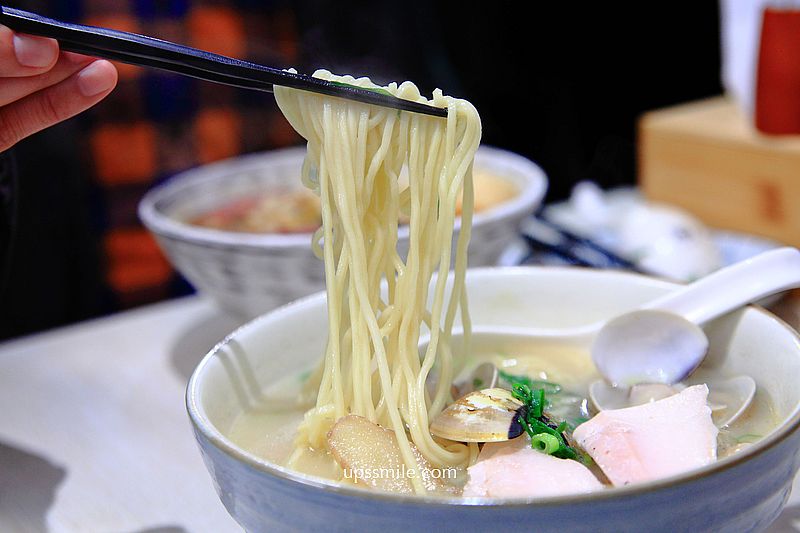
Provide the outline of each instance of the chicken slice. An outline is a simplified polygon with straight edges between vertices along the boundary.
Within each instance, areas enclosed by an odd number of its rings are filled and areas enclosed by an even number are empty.
[[[574,430],[573,438],[592,458],[615,486],[658,479],[682,473],[716,461],[717,436],[718,430],[711,419],[711,410],[707,404],[708,387],[703,384],[689,387],[675,395],[645,404],[627,408],[603,411]]]
[[[587,467],[574,460],[562,459],[531,449],[529,438],[524,435],[510,441],[485,444],[475,464],[468,469],[469,479],[463,491],[463,497],[524,498],[536,498],[589,492],[602,489],[602,485]]]

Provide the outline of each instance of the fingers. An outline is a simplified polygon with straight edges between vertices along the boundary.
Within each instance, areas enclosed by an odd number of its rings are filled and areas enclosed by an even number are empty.
[[[7,27],[0,25],[0,77],[19,77],[32,76],[43,73],[52,68],[58,59],[59,49],[57,42],[51,39],[16,33]]]
[[[8,149],[22,139],[47,127],[69,118],[89,108],[110,93],[117,81],[117,71],[109,61],[97,60],[91,62],[78,72],[55,84],[0,108],[0,151]]]
[[[0,81],[0,106],[4,106],[45,88],[59,83],[87,66],[93,59],[89,57],[62,51],[56,64],[48,71],[37,75],[24,77],[8,78]]]
[[[98,61],[76,54],[60,53],[56,40],[16,33],[7,27],[0,25],[0,150],[6,150],[23,138],[56,123],[67,119],[85,110],[104,98],[117,84],[117,71],[109,61]]]

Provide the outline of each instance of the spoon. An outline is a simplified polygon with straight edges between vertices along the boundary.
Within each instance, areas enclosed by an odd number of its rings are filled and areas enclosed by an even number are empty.
[[[800,250],[786,247],[768,251],[720,270],[614,318],[579,327],[557,329],[493,326],[487,328],[475,327],[473,331],[473,350],[481,345],[489,347],[501,345],[506,352],[513,353],[515,347],[529,346],[533,342],[568,345],[577,349],[589,349],[592,359],[602,376],[612,385],[629,386],[644,382],[672,384],[681,381],[694,371],[704,358],[708,347],[708,340],[699,326],[742,306],[770,295],[800,286]],[[454,335],[454,345],[460,340]]]
[[[591,347],[592,359],[605,380],[592,383],[589,389],[590,400],[597,411],[638,405],[677,393],[682,387],[675,384],[687,378],[700,365],[707,352],[708,340],[699,326],[735,308],[777,292],[797,286],[800,281],[800,252],[792,248],[783,248],[763,253],[755,257],[720,270],[645,306],[641,309],[610,320],[598,332]],[[726,379],[711,376],[707,381],[713,422],[720,428],[729,425],[747,409],[756,392],[756,382],[749,376],[737,376]]]
[[[600,373],[613,385],[629,386],[645,382],[672,384],[683,380],[697,368],[704,358],[708,347],[708,340],[699,326],[748,303],[800,285],[800,251],[794,248],[781,248],[763,253],[749,259],[724,268],[653,301],[632,312],[626,313],[601,325],[590,340],[591,356]]]
[[[669,385],[680,382],[692,373],[704,359],[708,346],[708,340],[699,325],[772,294],[800,286],[800,250],[787,247],[772,250],[719,270],[697,281],[669,293],[618,317],[580,327],[557,329],[506,327],[475,328],[472,337],[472,349],[479,354],[481,347],[512,353],[523,350],[533,342],[540,344],[568,345],[576,349],[588,349],[596,366],[609,384],[626,387],[647,382],[663,383]],[[752,398],[746,390],[737,397]],[[453,335],[454,351],[459,338]]]

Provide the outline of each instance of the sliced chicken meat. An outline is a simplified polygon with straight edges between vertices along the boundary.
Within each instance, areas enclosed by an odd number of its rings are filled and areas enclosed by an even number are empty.
[[[572,437],[593,459],[612,483],[617,486],[663,478],[682,473],[708,464],[716,460],[716,454],[718,430],[712,421],[710,408],[707,403],[708,387],[704,384],[689,387],[670,397],[633,407],[604,411],[575,429]]]
[[[469,479],[464,489],[463,497],[524,498],[536,498],[590,492],[603,489],[603,486],[587,467],[574,460],[562,459],[531,449],[529,437],[524,435],[510,441],[485,444],[475,465],[468,469]]]

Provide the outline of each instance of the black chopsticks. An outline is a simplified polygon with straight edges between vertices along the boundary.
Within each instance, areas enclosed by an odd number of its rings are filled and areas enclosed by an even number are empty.
[[[621,256],[593,240],[580,236],[562,227],[548,219],[543,213],[540,212],[525,219],[522,224],[520,234],[528,247],[533,252],[541,252],[553,255],[571,265],[598,268],[605,268],[626,270],[642,273],[647,273],[634,262]]]
[[[64,50],[146,67],[156,68],[213,82],[249,89],[272,92],[275,85],[293,88],[358,101],[364,103],[441,117],[447,116],[447,110],[421,103],[402,99],[383,93],[331,82],[279,69],[256,64],[141,35],[104,28],[62,22],[17,9],[0,6],[0,23],[16,31],[56,39]]]

